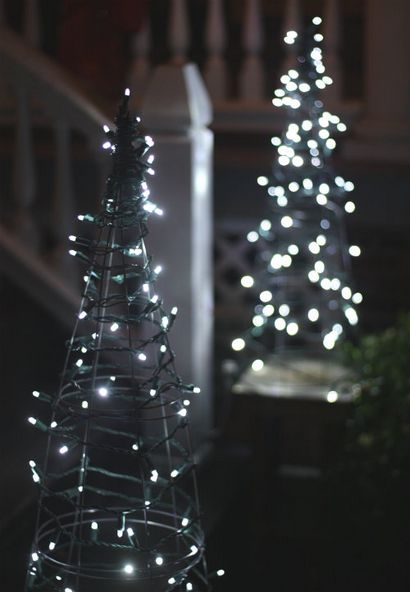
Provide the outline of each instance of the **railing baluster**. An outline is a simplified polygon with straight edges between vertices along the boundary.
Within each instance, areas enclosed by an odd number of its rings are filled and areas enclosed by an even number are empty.
[[[214,100],[220,100],[226,98],[227,94],[227,73],[223,54],[226,42],[225,26],[222,3],[221,0],[208,0],[208,4],[205,36],[208,55],[204,75],[207,87],[211,97]]]
[[[260,4],[259,0],[248,0],[244,28],[243,43],[246,55],[240,78],[240,95],[242,99],[249,100],[261,100],[264,96],[264,73],[260,53],[262,46],[262,41],[263,37],[261,23],[261,19]]]
[[[39,11],[38,0],[25,0],[24,6],[23,21],[23,32],[25,41],[34,47],[39,47],[41,43],[40,18]]]
[[[29,245],[33,248],[37,248],[38,244],[38,233],[33,220],[30,210],[34,200],[36,186],[34,156],[32,140],[28,92],[21,80],[16,79],[14,85],[17,108],[17,121],[12,174],[12,181],[14,200],[16,206],[15,227],[16,233],[23,242]]]
[[[186,57],[188,45],[188,20],[185,0],[171,0],[171,7],[169,31],[169,36],[171,55],[171,61],[176,64],[180,65],[186,62]]]
[[[342,77],[340,60],[339,56],[340,40],[340,4],[339,0],[326,0],[324,27],[324,57],[326,66],[333,80],[333,84],[327,89],[327,96],[332,102],[337,103],[341,102],[342,88]]]
[[[134,35],[132,42],[133,60],[131,66],[129,77],[129,85],[132,91],[131,95],[134,100],[140,100],[141,98],[142,92],[148,80],[151,68],[149,60],[149,53],[151,37],[149,18],[147,14],[147,16],[140,31]]]
[[[67,238],[74,225],[74,198],[73,183],[71,165],[70,130],[68,125],[64,119],[58,118],[54,123],[54,127],[56,150],[54,193],[53,197],[51,226],[52,234],[56,244],[53,254],[53,262],[56,267],[56,270],[73,280],[77,274],[76,272],[77,266],[73,259],[67,255],[68,245]]]
[[[301,9],[300,0],[287,0],[283,26],[283,36],[285,36],[288,31],[295,31],[300,34],[302,26]],[[286,70],[294,66],[295,58],[295,45],[288,45],[286,55],[284,62],[284,69]]]

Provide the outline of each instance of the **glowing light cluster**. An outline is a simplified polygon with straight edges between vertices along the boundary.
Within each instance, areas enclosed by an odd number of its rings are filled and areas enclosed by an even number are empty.
[[[246,239],[258,249],[259,257],[256,268],[241,278],[242,286],[255,293],[256,302],[250,329],[243,335],[232,340],[231,347],[236,352],[249,352],[253,347],[259,356],[250,363],[254,372],[260,373],[264,366],[261,350],[268,352],[276,348],[313,343],[326,350],[333,349],[348,327],[358,323],[356,307],[362,300],[361,292],[354,292],[349,285],[349,269],[345,262],[351,257],[358,257],[361,252],[359,245],[348,245],[340,238],[344,236],[343,215],[354,213],[356,205],[349,195],[355,185],[334,171],[329,160],[337,145],[336,137],[348,130],[340,117],[327,111],[320,95],[333,81],[324,68],[322,46],[323,36],[319,28],[322,22],[321,17],[313,17],[310,34],[287,31],[284,40],[286,45],[295,46],[296,64],[280,77],[280,86],[274,91],[273,106],[286,111],[287,122],[281,135],[274,135],[271,140],[275,155],[272,176],[259,175],[256,183],[267,192],[272,214],[262,220],[257,229],[248,232]],[[337,397],[332,390],[328,396],[328,402],[334,402]]]

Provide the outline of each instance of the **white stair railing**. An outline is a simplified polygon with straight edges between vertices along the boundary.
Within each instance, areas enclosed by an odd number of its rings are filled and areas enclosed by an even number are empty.
[[[265,75],[260,53],[263,46],[263,35],[261,21],[261,13],[259,0],[247,0],[247,9],[245,14],[243,44],[245,52],[245,59],[242,70],[240,80],[240,98],[249,101],[259,101],[264,99],[264,93]]]
[[[215,101],[226,99],[227,95],[227,74],[225,61],[223,53],[226,45],[226,36],[222,0],[208,0],[208,4],[205,35],[206,49],[208,55],[204,74],[207,87],[211,97]]]

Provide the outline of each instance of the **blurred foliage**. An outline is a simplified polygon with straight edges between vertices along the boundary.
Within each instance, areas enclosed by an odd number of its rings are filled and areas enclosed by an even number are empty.
[[[328,471],[326,477],[326,490],[330,520],[329,526],[340,534],[345,534],[351,546],[366,548],[366,551],[385,559],[394,556],[396,562],[400,562],[403,550],[408,549],[410,528],[410,313],[399,317],[396,325],[379,334],[365,337],[356,345],[348,344],[343,347],[346,361],[354,370],[358,379],[357,394],[338,459]]]

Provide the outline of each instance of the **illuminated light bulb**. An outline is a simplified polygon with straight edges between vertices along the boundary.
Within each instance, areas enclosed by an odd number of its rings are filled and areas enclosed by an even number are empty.
[[[340,281],[338,278],[333,278],[331,281],[331,286],[330,286],[332,290],[338,290],[340,287],[341,282]]]
[[[108,394],[108,389],[105,387],[100,387],[98,390],[98,394],[102,397],[106,397]]]
[[[360,256],[361,252],[361,250],[359,246],[355,245],[351,245],[349,248],[349,253],[352,257],[356,257]]]
[[[342,297],[347,300],[351,298],[352,296],[352,292],[350,288],[346,286],[341,290]]]
[[[81,321],[83,319],[87,316],[87,312],[83,310],[79,313],[78,317]]]
[[[50,425],[50,428],[55,429],[53,428],[57,427],[57,423],[56,421],[52,421]]]
[[[300,84],[299,85],[299,90],[302,92],[308,92],[310,89],[311,88],[310,85],[304,82]]]
[[[272,258],[271,257],[270,265],[271,265],[273,269],[280,269],[282,265],[282,256],[279,254],[274,254]]]
[[[322,22],[322,18],[318,16],[316,16],[312,19],[312,23],[315,25],[320,25]]]
[[[277,318],[274,322],[274,325],[277,330],[280,331],[284,330],[286,327],[286,323],[285,319],[281,318]]]
[[[285,91],[282,89],[278,89],[274,91],[274,94],[278,97],[283,98],[281,97],[285,96]]]
[[[106,141],[102,144],[102,148],[104,149],[108,149],[112,146],[111,143],[112,142]]]
[[[359,304],[363,301],[363,297],[361,293],[359,292],[353,294],[352,299],[353,303],[358,304]]]
[[[340,122],[342,123],[338,123],[337,126],[338,131],[343,132],[344,132],[347,130],[347,126],[344,123]]]
[[[163,316],[161,320],[161,324],[163,328],[167,328],[169,324],[169,320],[168,317],[164,316]]]
[[[188,518],[184,517],[181,522],[182,526],[185,527],[189,524],[189,522]]]
[[[160,346],[160,351],[161,353],[165,353],[167,350],[167,348],[164,344]]]
[[[79,368],[83,365],[83,361],[82,359],[78,359],[76,362],[76,366]]]
[[[298,191],[299,187],[299,184],[296,182],[291,182],[288,187],[291,192],[295,192]]]
[[[321,234],[316,237],[316,241],[319,246],[324,246],[326,244],[327,240],[325,236]]]
[[[163,557],[159,555],[155,559],[155,563],[159,566],[163,565],[164,561]]]
[[[67,252],[72,256],[76,256],[77,255],[77,251],[76,250],[72,250],[72,249]]]
[[[289,322],[286,328],[287,333],[291,336],[292,336],[298,333],[299,329],[299,327],[297,323],[295,322]]]
[[[333,325],[332,330],[333,331],[338,335],[341,335],[343,332],[343,328],[341,324],[337,323]]]
[[[110,380],[113,382],[117,381],[116,380],[116,376],[110,376]]]
[[[84,353],[86,353],[88,351],[86,347],[84,346],[81,347],[81,352]]]
[[[326,398],[329,403],[333,403],[337,401],[338,399],[338,393],[336,392],[337,391],[331,390],[327,393],[327,397]]]
[[[91,529],[94,530],[98,530],[98,523],[95,521],[94,520],[91,524]]]
[[[69,235],[68,239],[73,242],[75,242],[77,239],[78,238],[74,235]]]
[[[264,231],[269,231],[271,228],[271,223],[270,221],[265,219],[266,220],[262,220],[260,224],[260,228]]]
[[[176,583],[176,579],[173,577],[172,577],[168,579],[168,584],[170,584],[171,585]]]
[[[281,139],[278,137],[272,137],[271,140],[271,144],[275,146],[279,146],[281,143]]]
[[[292,79],[297,79],[299,75],[297,71],[293,69],[290,69],[288,72],[288,76]]]
[[[330,228],[330,224],[329,220],[325,219],[322,219],[320,223],[321,228],[325,230],[329,229]]]
[[[347,201],[345,204],[344,208],[347,213],[352,213],[355,211],[356,207],[353,201]]]
[[[288,246],[288,251],[290,255],[297,255],[299,253],[299,249],[297,245],[293,244],[292,244]]]
[[[252,370],[256,372],[260,371],[264,367],[264,363],[261,359],[257,359],[252,362]]]
[[[319,79],[315,81],[316,86],[320,89],[322,90],[323,89],[327,86],[326,85],[323,81],[324,80]],[[319,131],[319,135],[321,135],[320,133]],[[321,137],[323,137],[322,135]],[[325,137],[327,137],[326,135]]]
[[[325,349],[329,350],[333,349],[335,344],[335,340],[333,336],[333,334],[329,333],[325,335],[323,339],[323,345],[325,348]]]
[[[51,541],[49,544],[49,549],[50,551],[54,550],[56,545],[55,542]]]
[[[196,394],[199,394],[201,391],[200,387],[194,386],[196,387],[194,387],[192,392]]]
[[[35,390],[33,392],[32,390],[32,395],[33,397],[38,398],[40,396],[40,392]]]
[[[148,500],[147,499],[144,503],[145,506],[149,507],[151,504],[152,503]]]
[[[285,207],[288,203],[288,199],[284,196],[278,196],[277,199],[277,204],[281,207]]]
[[[259,176],[257,179],[257,184],[261,186],[266,186],[269,182],[268,178],[265,176]]]
[[[314,254],[318,254],[320,251],[320,246],[317,244],[318,243],[313,241],[309,243],[308,247],[309,251],[313,253]]]
[[[174,317],[176,315],[178,311],[178,307],[176,306],[175,306],[171,309],[171,313]]]
[[[78,485],[78,490],[81,494],[82,493],[84,488],[83,487],[81,484],[79,487]]]
[[[333,83],[333,79],[329,76],[323,76],[322,81],[323,79],[323,82],[327,85],[331,85]]]
[[[159,476],[158,471],[154,469],[154,470],[151,471],[151,475],[150,480],[155,483],[156,482],[157,482]]]
[[[322,194],[328,194],[330,190],[330,188],[328,184],[326,183],[321,183],[319,187],[319,192]]]
[[[241,285],[245,288],[250,288],[252,287],[254,283],[254,280],[251,276],[247,275],[246,275],[241,278]]]
[[[157,303],[159,298],[158,295],[153,295],[151,299],[149,300],[154,304],[156,304]]]
[[[97,333],[93,333],[92,335],[92,339],[95,340],[97,338],[98,334]]]
[[[170,474],[171,478],[175,478],[179,475],[179,471],[176,469],[174,469]]]
[[[278,158],[278,162],[281,166],[285,166],[289,165],[290,161],[290,159],[286,156],[281,156]]]
[[[240,351],[244,349],[245,345],[245,341],[241,338],[237,338],[232,341],[231,346],[234,351]]]
[[[321,42],[323,39],[323,35],[319,33],[318,33],[314,35],[314,40],[317,42]]]
[[[316,272],[321,273],[323,273],[325,268],[325,266],[323,262],[321,261],[317,261],[314,266]]]
[[[162,268],[162,267],[163,266],[159,265],[155,267],[154,272],[154,273],[158,275],[160,272],[161,274]]]
[[[346,181],[344,185],[344,187],[345,191],[349,192],[354,190],[354,184],[350,181]]]
[[[123,569],[123,571],[127,574],[132,574],[134,572],[134,568],[133,565],[129,564],[126,564]]]
[[[292,159],[292,164],[296,167],[300,167],[303,165],[304,161],[302,157],[298,155]]]
[[[134,532],[133,528],[129,527],[127,529],[127,535],[130,537],[134,536]]]
[[[336,141],[332,138],[328,138],[326,141],[326,147],[331,150],[333,150],[336,146]]]
[[[191,592],[193,590],[193,586],[192,583],[188,582],[186,585],[186,588],[187,592]]]
[[[292,259],[290,255],[286,254],[282,256],[282,266],[285,267],[290,267],[292,263]]]
[[[261,301],[265,303],[271,301],[272,299],[272,292],[269,291],[269,290],[265,290],[261,292],[259,297]]]
[[[119,324],[116,322],[115,322],[110,326],[110,330],[113,332],[117,331],[119,327]]]
[[[62,580],[61,576],[58,576],[57,574],[56,579],[56,580],[61,581]]]
[[[279,314],[282,316],[286,316],[289,314],[290,310],[289,306],[286,304],[282,304],[279,308]]]
[[[309,131],[312,129],[313,125],[311,121],[309,120],[304,120],[301,125],[303,130],[305,131]],[[309,143],[308,144],[309,146]]]
[[[36,425],[37,421],[34,417],[29,417],[28,420],[29,423],[33,425]]]
[[[183,408],[179,410],[178,413],[181,417],[186,417],[187,413],[187,410],[184,408]]]
[[[283,216],[281,219],[281,224],[284,228],[288,228],[292,227],[293,223],[293,219],[289,216]]]
[[[329,278],[323,278],[320,283],[321,287],[325,290],[330,290],[331,288],[331,282]]]
[[[252,322],[254,326],[259,327],[263,325],[264,323],[264,319],[263,317],[259,315],[255,315],[252,320]]]
[[[267,317],[272,316],[275,310],[273,305],[269,304],[267,305],[265,305],[262,310],[264,316],[265,315]]]
[[[152,154],[148,156],[147,161],[148,164],[152,164],[153,163],[155,159],[155,155],[153,154]]]
[[[321,163],[320,159],[318,158],[312,158],[311,161],[312,165],[316,167],[319,167]]]
[[[225,575],[225,570],[223,569],[218,569],[220,570],[217,570],[216,574],[218,574],[216,575],[220,577],[224,575]]]
[[[146,361],[147,359],[147,358],[146,354],[145,354],[141,352],[141,353],[138,354],[138,359],[141,361]]]
[[[319,317],[319,313],[318,309],[314,308],[308,310],[308,318],[311,322],[315,322],[317,321]]]
[[[291,81],[286,85],[286,90],[290,92],[292,92],[296,90],[297,88],[297,84],[295,82]]]
[[[159,216],[162,216],[163,214],[163,210],[159,208],[156,208],[154,212],[156,214]]]
[[[29,461],[29,465],[31,468],[35,468],[36,466],[36,465],[35,461],[31,460]]]
[[[315,270],[311,270],[310,272],[309,270],[308,276],[309,280],[313,283],[315,283],[319,281],[319,275]]]
[[[60,446],[59,453],[61,454],[65,454],[67,453],[69,449],[68,450],[68,446],[64,445],[61,448]]]
[[[38,553],[34,552],[31,556],[33,561],[35,562],[39,560],[39,556]]]
[[[135,443],[132,445],[132,449],[135,451],[138,451],[139,449],[139,447],[137,443]]]
[[[88,402],[84,400],[85,401],[82,401],[81,405],[83,409],[87,409],[88,407]]]
[[[356,311],[351,307],[347,307],[344,312],[346,317],[348,321],[351,325],[356,325],[358,322],[358,317]]]
[[[118,538],[122,538],[124,531],[122,528],[121,529],[117,529],[117,536]]]
[[[303,180],[303,186],[305,189],[310,190],[313,188],[313,183],[311,179],[309,179],[307,178]]]
[[[247,235],[247,240],[251,243],[253,243],[257,241],[259,237],[258,233],[255,231],[250,231]]]
[[[130,90],[127,86],[127,88],[125,88],[124,93],[125,96],[130,96]]]
[[[286,84],[291,80],[289,76],[285,74],[281,76],[280,81],[282,84]]]

